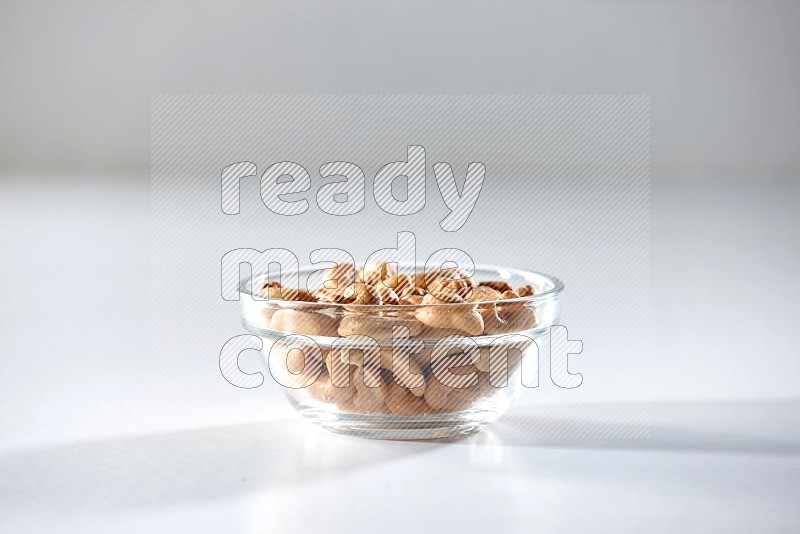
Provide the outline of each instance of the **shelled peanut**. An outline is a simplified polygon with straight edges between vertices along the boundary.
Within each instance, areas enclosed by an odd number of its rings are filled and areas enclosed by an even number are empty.
[[[493,354],[493,348],[468,345],[452,345],[441,348],[424,344],[419,352],[411,354],[404,350],[383,346],[368,350],[328,345],[320,349],[300,344],[291,349],[276,346],[273,350],[279,352],[278,358],[285,358],[287,372],[282,373],[282,379],[291,381],[293,387],[303,388],[314,400],[335,406],[338,410],[353,413],[378,413],[411,416],[462,410],[491,395],[495,387],[505,387],[521,366],[520,356],[527,348],[522,345],[497,347]]]
[[[499,372],[509,375],[519,368],[521,350],[507,350],[495,358],[488,346],[477,347],[468,337],[519,332],[536,327],[536,314],[529,304],[518,298],[534,294],[533,286],[525,285],[514,290],[505,280],[475,281],[459,269],[442,269],[414,275],[398,273],[390,263],[367,264],[363,272],[351,264],[341,264],[325,273],[323,287],[311,291],[288,288],[272,281],[254,290],[264,298],[263,327],[281,332],[331,338],[335,341],[321,345],[323,356],[312,350],[318,356],[298,377],[305,376],[307,370],[319,376],[305,389],[314,400],[333,405],[340,411],[355,413],[379,413],[408,416],[462,410],[492,393],[492,383]],[[297,354],[286,360],[288,366],[298,366]],[[435,340],[447,340],[445,353]],[[396,344],[398,334],[409,343]],[[364,338],[364,347],[354,342]],[[298,372],[290,369],[291,377]]]
[[[459,269],[442,269],[415,275],[398,274],[390,264],[381,262],[367,265],[363,275],[353,264],[341,264],[327,271],[323,286],[314,291],[285,287],[274,281],[263,284],[256,292],[259,296],[268,298],[264,308],[272,308],[275,313],[263,315],[270,321],[262,326],[275,330],[311,335],[383,335],[397,323],[409,327],[414,337],[437,338],[455,334],[468,336],[491,335],[530,329],[537,325],[533,310],[523,302],[502,304],[502,300],[516,299],[534,294],[532,285],[523,285],[515,293],[506,281],[475,281]],[[374,306],[393,306],[384,311]],[[342,305],[342,309],[334,309],[330,304]],[[320,306],[308,306],[315,302]]]

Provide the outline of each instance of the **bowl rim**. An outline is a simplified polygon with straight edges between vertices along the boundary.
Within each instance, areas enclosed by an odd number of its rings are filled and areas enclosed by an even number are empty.
[[[293,301],[280,299],[256,297],[252,291],[252,281],[268,276],[268,273],[257,273],[240,280],[239,292],[250,297],[253,301],[268,303],[273,302],[288,309],[317,309],[339,310],[351,312],[355,309],[365,311],[406,311],[429,307],[454,308],[462,308],[466,305],[474,305],[524,303],[538,303],[559,297],[564,290],[565,285],[559,278],[539,271],[484,264],[474,264],[475,271],[484,270],[491,270],[500,273],[504,272],[526,278],[533,276],[545,279],[552,287],[540,293],[528,296],[508,299],[454,303],[418,304],[351,304],[320,302]],[[301,265],[298,269],[298,274],[309,273],[322,270],[319,266]],[[413,266],[416,273],[420,266],[424,270],[424,264],[417,264]],[[400,264],[404,267],[412,267],[408,264]]]

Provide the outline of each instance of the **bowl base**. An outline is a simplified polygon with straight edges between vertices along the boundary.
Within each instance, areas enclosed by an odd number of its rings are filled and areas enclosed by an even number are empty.
[[[383,414],[365,414],[337,413],[316,406],[303,404],[289,397],[299,413],[312,422],[332,432],[369,439],[396,440],[442,440],[455,439],[476,433],[486,425],[496,420],[500,413],[496,406],[488,407],[481,406],[454,413],[440,413],[421,416],[399,416]]]

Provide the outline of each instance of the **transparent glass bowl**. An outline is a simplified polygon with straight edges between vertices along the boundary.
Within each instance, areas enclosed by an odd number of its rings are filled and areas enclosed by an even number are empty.
[[[564,285],[556,278],[536,272],[489,266],[477,266],[472,278],[476,283],[501,282],[515,289],[530,284],[534,294],[514,299],[425,305],[377,305],[335,304],[267,299],[258,290],[267,282],[267,275],[256,275],[241,282],[242,321],[246,329],[263,340],[262,351],[274,380],[283,386],[291,403],[305,417],[331,431],[370,438],[391,439],[447,439],[475,432],[501,415],[524,389],[523,378],[527,368],[538,373],[538,354],[551,326],[559,321],[559,301]],[[315,270],[301,269],[300,280]],[[424,272],[424,266],[415,266],[416,272]]]

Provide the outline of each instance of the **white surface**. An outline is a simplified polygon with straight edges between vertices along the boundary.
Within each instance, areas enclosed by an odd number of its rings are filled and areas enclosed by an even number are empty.
[[[795,532],[800,521],[800,407],[795,399],[797,360],[784,334],[796,323],[796,250],[763,239],[762,228],[784,237],[798,233],[791,195],[753,189],[724,193],[691,189],[654,193],[654,335],[652,383],[648,389],[653,405],[542,403],[537,391],[528,392],[500,421],[468,440],[445,444],[371,442],[327,434],[301,421],[273,386],[247,391],[230,387],[219,374],[214,353],[198,354],[188,363],[157,361],[148,348],[147,182],[139,180],[110,184],[74,179],[66,182],[5,182],[2,199],[4,261],[0,265],[5,305],[0,308],[0,377],[0,530],[7,532],[301,531],[354,532],[367,528],[404,533],[413,523],[417,532],[465,531],[654,532]],[[755,314],[730,312],[741,300],[770,311],[770,320],[758,321],[758,341],[724,335],[750,332]],[[681,280],[690,298],[681,300],[669,291],[673,273],[682,270],[688,256],[697,261]],[[729,263],[772,273],[751,284],[750,271],[718,268]],[[650,439],[624,439],[640,430],[643,416],[651,422]],[[690,328],[699,319],[712,337]],[[737,219],[736,209],[749,210],[747,223]],[[690,207],[713,204],[715,218],[707,219],[708,209]],[[741,399],[727,402],[695,402],[691,399]],[[719,243],[712,253],[705,250],[709,239]],[[107,296],[112,287],[117,295],[110,308]]]
[[[0,455],[0,511],[5,532],[356,532],[369,531],[392,532],[666,532],[752,533],[795,532],[800,521],[800,445],[800,405],[796,402],[655,404],[651,407],[652,427],[649,439],[573,440],[547,437],[556,434],[580,434],[595,421],[596,410],[586,407],[578,419],[564,419],[560,406],[513,410],[483,433],[452,443],[373,442],[331,434],[295,419],[108,438]]]

